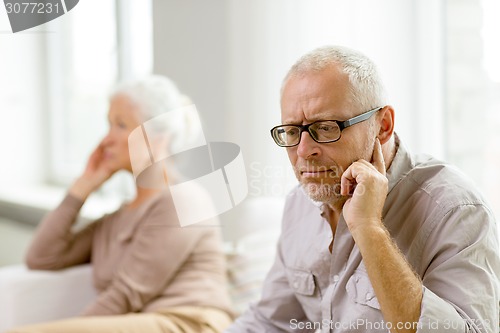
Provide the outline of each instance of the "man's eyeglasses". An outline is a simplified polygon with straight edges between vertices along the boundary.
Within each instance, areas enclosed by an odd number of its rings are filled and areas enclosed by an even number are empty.
[[[341,138],[341,132],[346,128],[369,119],[374,114],[383,108],[381,106],[344,121],[330,120],[324,120],[318,121],[305,125],[280,125],[271,129],[271,135],[278,146],[283,147],[290,147],[298,145],[300,143],[302,132],[307,131],[313,140],[319,143],[329,143],[337,141]]]

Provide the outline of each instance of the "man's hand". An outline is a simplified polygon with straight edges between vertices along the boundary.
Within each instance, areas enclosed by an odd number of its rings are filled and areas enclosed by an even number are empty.
[[[347,196],[354,186],[352,197],[347,200],[343,208],[344,217],[351,233],[361,253],[369,278],[381,307],[384,320],[397,328],[397,323],[410,323],[412,328],[397,330],[393,332],[416,332],[416,324],[419,320],[422,296],[422,284],[390,236],[382,221],[382,211],[388,191],[388,180],[385,174],[385,164],[380,141],[376,139],[371,163],[364,160],[360,160],[352,164],[344,173],[341,180],[341,193]],[[400,304],[405,304],[404,308]]]
[[[348,195],[352,192],[352,197],[347,200],[343,207],[343,214],[350,231],[353,233],[361,228],[377,227],[381,226],[381,221],[382,211],[388,191],[388,180],[385,175],[386,171],[385,163],[380,142],[376,137],[373,154],[372,162],[361,159],[351,164],[343,174],[341,180],[341,195]]]

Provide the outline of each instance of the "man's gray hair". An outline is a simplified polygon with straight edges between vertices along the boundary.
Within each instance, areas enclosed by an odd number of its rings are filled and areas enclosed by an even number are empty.
[[[340,65],[341,70],[349,76],[351,97],[351,106],[366,111],[386,104],[385,88],[375,65],[372,60],[360,52],[341,46],[325,46],[313,50],[300,58],[291,68],[284,79],[283,84],[292,76],[298,76],[310,72],[319,72],[332,65]]]

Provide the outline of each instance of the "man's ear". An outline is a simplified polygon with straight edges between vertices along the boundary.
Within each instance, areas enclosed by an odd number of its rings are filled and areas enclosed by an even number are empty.
[[[379,138],[381,144],[387,143],[392,136],[394,131],[394,127],[395,113],[393,107],[389,105],[385,105],[379,112],[377,116],[377,121],[379,122],[380,128],[379,132],[377,137]]]

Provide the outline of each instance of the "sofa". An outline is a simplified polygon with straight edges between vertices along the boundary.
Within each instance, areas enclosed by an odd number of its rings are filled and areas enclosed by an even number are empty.
[[[91,282],[91,265],[83,265],[59,271],[30,271],[22,264],[0,268],[0,333],[10,328],[21,325],[58,319],[75,316],[90,302],[95,298],[97,294]]]

